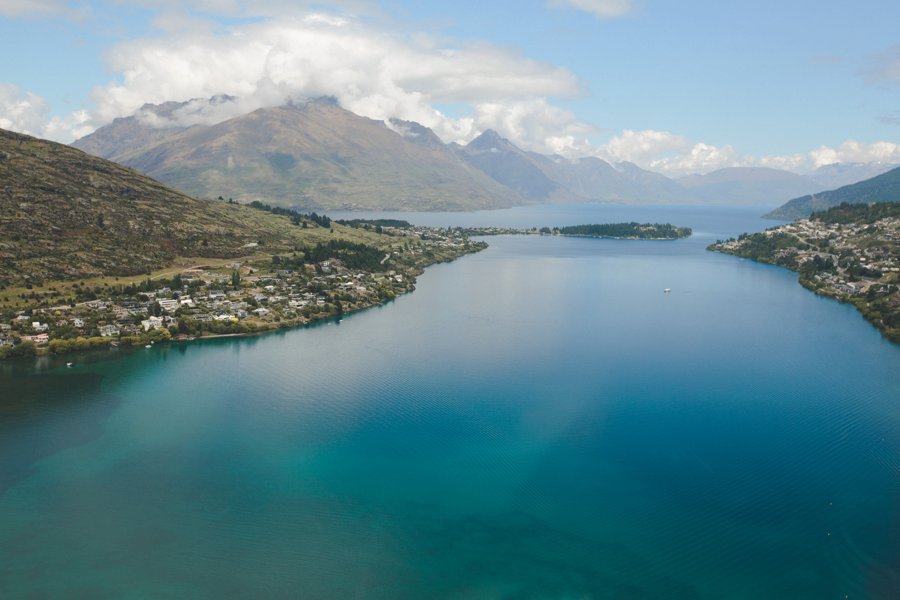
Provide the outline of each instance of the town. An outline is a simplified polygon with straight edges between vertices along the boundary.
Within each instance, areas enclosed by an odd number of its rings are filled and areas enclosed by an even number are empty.
[[[800,273],[799,282],[817,293],[853,304],[890,339],[900,339],[900,222],[896,204],[884,203],[872,205],[843,205],[811,217],[751,235],[743,234],[739,238],[713,244],[709,249],[759,261],[783,266]]]
[[[151,276],[126,284],[81,285],[79,281],[71,285],[73,296],[64,298],[57,286],[49,285],[42,291],[21,292],[12,308],[8,303],[0,311],[0,358],[47,353],[59,354],[95,348],[144,345],[170,340],[188,340],[200,337],[252,334],[275,329],[302,325],[380,304],[414,289],[416,278],[429,264],[448,261],[485,248],[486,243],[473,241],[460,230],[423,227],[401,224],[394,226],[356,222],[357,227],[370,228],[390,238],[389,253],[371,246],[334,242],[287,255],[255,256],[218,265],[201,265],[181,270],[170,276]]]

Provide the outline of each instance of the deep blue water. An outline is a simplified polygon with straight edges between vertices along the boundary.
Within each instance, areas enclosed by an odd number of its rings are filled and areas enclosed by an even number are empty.
[[[703,250],[712,241],[776,224],[758,219],[759,209],[598,206],[528,208],[479,213],[404,215],[423,224],[536,226],[619,221],[664,221],[694,227],[695,237],[670,243],[519,236],[488,238],[489,250],[428,269],[412,294],[337,322],[249,339],[230,339],[78,357],[73,369],[49,360],[0,365],[0,588],[2,597],[353,598],[896,598],[900,582],[900,348],[886,341],[850,307],[816,296],[798,285],[794,273]]]

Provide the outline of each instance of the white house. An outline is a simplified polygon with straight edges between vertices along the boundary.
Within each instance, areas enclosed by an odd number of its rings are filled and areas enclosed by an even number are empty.
[[[119,334],[119,328],[114,325],[104,325],[99,328],[100,335],[103,337],[108,337],[115,336]]]

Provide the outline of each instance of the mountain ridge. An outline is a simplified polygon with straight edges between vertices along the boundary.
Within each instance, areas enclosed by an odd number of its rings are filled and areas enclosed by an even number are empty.
[[[105,146],[109,157],[194,195],[210,197],[223,196],[246,202],[257,200],[306,209],[455,210],[508,207],[524,202],[515,192],[498,184],[460,159],[448,146],[411,141],[382,123],[351,113],[324,99],[261,109],[211,125],[195,125],[136,147],[116,147],[83,137],[74,147]],[[97,136],[112,139],[110,129]]]
[[[765,215],[766,218],[789,220],[799,218],[808,217],[812,212],[826,210],[844,203],[851,204],[857,204],[879,202],[900,202],[900,166],[885,173],[863,181],[841,187],[837,189],[799,197],[791,200]]]
[[[593,202],[754,204],[770,206],[826,188],[813,177],[776,169],[736,167],[674,179],[628,162],[612,164],[598,157],[568,158],[525,151],[489,128],[465,145],[443,142],[431,129],[416,122],[397,119],[378,121],[362,117],[340,107],[334,98],[318,98],[229,117],[240,105],[231,96],[143,106],[135,115],[118,119],[72,144],[79,148],[137,169],[169,185],[196,196],[235,198],[242,202],[259,201],[307,210],[468,210],[500,208],[533,203],[570,203]],[[870,171],[868,166],[856,165],[822,167],[817,175],[827,180],[846,180]]]

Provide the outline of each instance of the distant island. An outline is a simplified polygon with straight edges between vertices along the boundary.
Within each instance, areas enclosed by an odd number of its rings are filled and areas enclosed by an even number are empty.
[[[884,202],[869,204],[843,204],[825,211],[813,213],[809,218],[754,234],[743,234],[736,239],[721,241],[709,246],[709,250],[731,254],[760,262],[783,266],[799,273],[799,283],[819,294],[852,304],[891,341],[900,342],[900,226],[900,202]]]
[[[657,224],[629,222],[627,223],[593,224],[558,227],[551,228],[547,227],[522,229],[503,227],[491,227],[457,228],[460,232],[470,236],[514,235],[558,235],[576,237],[584,237],[618,239],[671,240],[689,237],[692,233],[692,229],[688,227],[677,227],[668,223]]]
[[[658,224],[628,222],[630,223],[597,224],[570,226],[559,228],[559,234],[569,236],[626,239],[671,240],[689,237],[692,233],[691,228],[674,226],[668,223]]]

